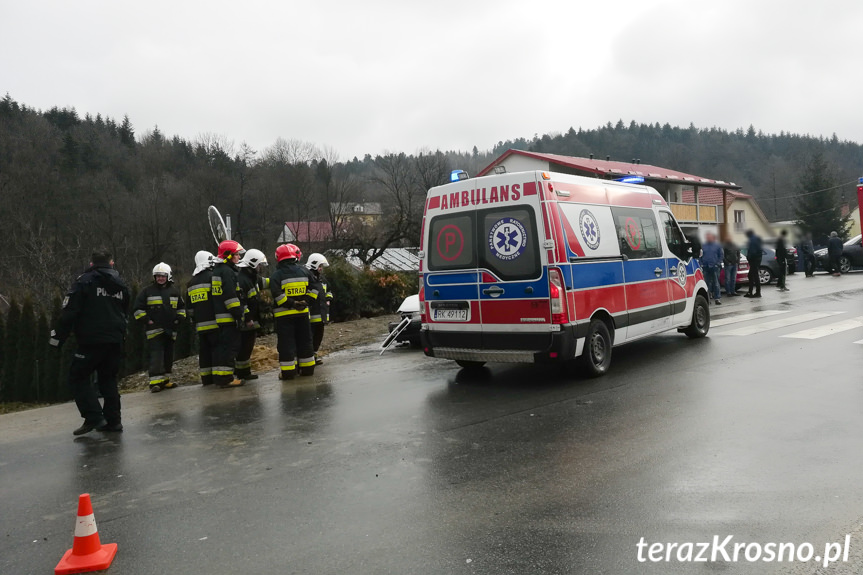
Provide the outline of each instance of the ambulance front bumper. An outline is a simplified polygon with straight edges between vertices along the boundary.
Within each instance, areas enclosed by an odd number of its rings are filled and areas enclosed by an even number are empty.
[[[548,363],[572,359],[581,352],[575,326],[561,326],[561,330],[551,333],[526,335],[521,333],[516,337],[503,338],[501,334],[497,334],[487,342],[488,347],[478,348],[471,346],[480,340],[481,336],[475,335],[466,342],[465,333],[422,330],[421,335],[424,352],[426,356],[452,360],[500,363]]]

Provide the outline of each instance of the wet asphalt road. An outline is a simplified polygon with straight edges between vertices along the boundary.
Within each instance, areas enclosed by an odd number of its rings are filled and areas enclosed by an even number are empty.
[[[580,380],[546,367],[496,365],[475,375],[405,348],[379,356],[373,346],[333,356],[314,378],[282,384],[271,373],[240,390],[215,390],[189,387],[163,393],[124,396],[124,435],[71,437],[80,420],[71,404],[0,417],[0,574],[48,574],[71,543],[78,493],[91,492],[102,541],[120,544],[111,573],[134,575],[174,573],[446,574],[669,573],[813,573],[815,565],[724,563],[638,563],[636,542],[701,542],[732,535],[735,541],[812,542],[817,549],[860,526],[863,508],[861,447],[863,408],[863,325],[812,340],[780,337],[863,316],[863,274],[806,280],[798,274],[790,279],[790,295],[766,288],[762,301],[738,299],[713,310],[716,319],[772,309],[777,315],[713,328],[707,340],[691,341],[673,332],[616,349],[611,374],[598,380]],[[749,335],[732,335],[740,329],[787,317],[826,312],[837,314]],[[863,550],[863,535],[851,540],[852,550]]]

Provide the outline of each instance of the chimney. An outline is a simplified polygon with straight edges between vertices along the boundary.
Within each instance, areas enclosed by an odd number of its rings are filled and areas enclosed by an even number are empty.
[[[606,157],[606,161],[610,161],[610,155],[607,155]]]
[[[593,160],[594,159],[594,155],[592,152],[589,156],[589,159]]]

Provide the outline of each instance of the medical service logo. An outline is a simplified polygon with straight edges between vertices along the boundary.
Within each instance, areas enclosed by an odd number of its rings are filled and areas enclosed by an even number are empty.
[[[514,218],[503,218],[495,223],[491,228],[488,238],[488,243],[490,252],[499,259],[505,261],[510,261],[516,259],[524,252],[527,242],[527,235],[526,230],[520,221]]]
[[[589,210],[585,209],[580,212],[579,223],[581,235],[584,241],[590,249],[595,250],[599,247],[600,239],[600,232],[598,224],[594,215]]]
[[[687,273],[686,266],[683,262],[679,262],[677,267],[677,271],[675,279],[680,285],[685,287],[687,279]]]

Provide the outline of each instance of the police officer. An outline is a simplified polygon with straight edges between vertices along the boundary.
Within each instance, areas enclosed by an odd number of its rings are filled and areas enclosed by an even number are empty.
[[[217,255],[217,262],[212,270],[211,283],[211,300],[217,326],[218,339],[213,354],[213,382],[222,388],[242,386],[244,381],[234,377],[235,361],[239,351],[240,339],[239,327],[244,316],[244,307],[240,299],[240,292],[237,280],[237,271],[236,264],[240,259],[238,254],[241,248],[237,241],[225,240],[220,243]]]
[[[299,264],[302,254],[297,245],[287,244],[276,248],[277,267],[270,279],[270,288],[275,306],[273,313],[275,320],[280,367],[280,379],[289,380],[295,378],[298,366],[302,375],[314,375],[315,361],[311,333],[307,290],[310,282],[308,271]]]
[[[194,323],[199,342],[199,373],[202,385],[207,386],[213,384],[214,351],[217,347],[218,337],[218,325],[215,317],[215,313],[211,300],[211,289],[212,269],[216,262],[216,257],[208,251],[198,251],[195,257],[196,268],[186,290],[189,301],[188,315]]]
[[[258,379],[258,375],[251,374],[251,356],[255,344],[257,333],[261,326],[260,303],[260,292],[262,280],[259,276],[259,269],[267,265],[267,259],[261,251],[256,249],[248,249],[237,265],[239,269],[238,278],[239,287],[245,302],[245,311],[244,322],[240,331],[240,344],[235,365],[235,376],[244,380],[251,380]]]
[[[145,323],[149,358],[149,390],[155,392],[176,387],[170,380],[174,355],[174,344],[180,319],[186,317],[185,305],[179,291],[173,284],[172,270],[166,263],[160,262],[153,269],[154,282],[139,293],[134,306],[134,316],[137,321]]]
[[[130,291],[113,268],[114,262],[110,253],[102,248],[92,253],[90,266],[74,283],[64,299],[61,313],[56,329],[51,331],[50,345],[60,348],[71,333],[75,334],[78,346],[70,367],[69,385],[81,416],[84,420],[83,424],[72,433],[77,436],[96,430],[110,432],[122,432],[120,395],[117,386],[117,377],[123,352],[130,300]],[[104,399],[104,405],[100,405],[97,393],[89,377],[96,371],[98,389]]]
[[[324,335],[324,327],[328,320],[329,314],[329,307],[332,295],[327,289],[326,281],[323,275],[323,268],[329,265],[327,259],[321,253],[314,253],[309,256],[306,264],[310,277],[309,287],[307,293],[309,297],[310,320],[316,365],[324,363],[317,355]]]

